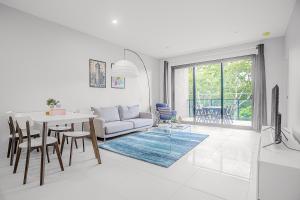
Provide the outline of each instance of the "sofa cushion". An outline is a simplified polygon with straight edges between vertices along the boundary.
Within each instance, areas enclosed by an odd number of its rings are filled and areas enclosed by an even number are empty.
[[[103,118],[105,121],[106,122],[119,121],[120,119],[118,108],[119,107],[113,106],[115,107],[101,107],[99,108],[91,107],[91,109],[94,113],[94,114],[99,116],[97,117]]]
[[[124,121],[112,121],[114,122],[109,122],[105,123],[105,133],[108,134],[112,134],[118,132],[129,130],[129,129],[133,129],[133,123]]]
[[[153,124],[153,119],[145,118],[137,118],[133,119],[126,120],[123,122],[131,122],[133,124],[134,128],[138,128],[148,126],[152,126]]]
[[[119,106],[120,119],[122,120],[131,119],[139,117],[139,105],[134,105],[132,106]]]

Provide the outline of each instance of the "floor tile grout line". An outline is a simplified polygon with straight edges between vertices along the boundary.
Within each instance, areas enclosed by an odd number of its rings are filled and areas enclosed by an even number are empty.
[[[220,199],[223,200],[227,200],[222,197],[216,195],[209,192],[205,191],[195,188],[188,186],[187,183],[188,182],[191,178],[192,177],[201,169],[199,169],[197,170],[188,178],[189,180],[186,180],[183,184],[183,186],[189,188],[193,190],[199,191],[201,192],[209,195]]]
[[[237,178],[241,180],[249,182],[250,180],[250,175],[249,178],[247,178],[237,175],[232,174],[215,169],[202,166],[197,165],[193,165],[194,167],[199,168],[200,168],[213,171],[227,175],[232,177]],[[152,173],[148,171],[146,171],[147,173],[151,173],[153,175],[157,176],[161,177],[160,176],[154,173]],[[174,180],[167,178],[165,178],[171,180],[169,181],[174,181]],[[104,149],[106,151],[112,153],[113,153],[115,152],[111,152]],[[147,163],[148,162],[140,161],[141,162]],[[126,156],[122,155],[120,156],[123,156],[127,158]],[[116,153],[114,154],[121,155]],[[146,172],[145,171],[140,169],[142,171]],[[201,145],[200,143],[198,146]],[[196,145],[195,149],[197,147]],[[180,159],[177,161],[178,162]],[[132,157],[131,159],[133,159]],[[138,159],[137,161],[139,161]],[[175,182],[177,182],[176,180]]]
[[[231,176],[232,178],[236,178],[243,181],[248,182],[250,181],[250,177],[249,179],[244,177],[232,174],[225,172],[223,172],[219,170],[215,169],[202,166],[199,166],[197,165],[195,166],[201,169],[208,170],[206,171],[211,171],[227,175],[227,176]]]

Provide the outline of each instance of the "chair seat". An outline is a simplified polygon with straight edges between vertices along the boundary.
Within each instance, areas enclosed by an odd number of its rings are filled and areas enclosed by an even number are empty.
[[[41,147],[42,145],[42,138],[40,137],[41,138],[31,139],[31,147]],[[53,144],[57,142],[57,139],[54,137],[47,137],[47,145],[49,145]],[[27,143],[29,142],[25,141],[20,144],[19,145],[20,148],[27,148],[28,144]]]
[[[48,128],[52,131],[64,131],[71,130],[71,126],[52,126],[54,127],[50,127]]]
[[[63,132],[63,135],[67,137],[72,137],[77,138],[89,136],[90,134],[89,132],[81,131],[76,131],[72,132]]]
[[[40,134],[40,130],[34,129],[30,131],[30,135],[33,136],[39,136]],[[28,136],[26,135],[26,133],[27,135],[26,130],[22,130],[23,134],[25,134],[24,137]],[[17,132],[15,136],[17,138],[19,138],[19,134]],[[11,138],[12,138],[12,135],[8,136]]]

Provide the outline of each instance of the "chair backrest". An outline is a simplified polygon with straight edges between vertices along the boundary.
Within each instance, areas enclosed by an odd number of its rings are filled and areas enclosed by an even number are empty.
[[[158,103],[157,102],[156,107],[157,112],[159,109],[160,108],[164,108],[169,107],[168,104],[164,103]]]
[[[16,117],[17,131],[19,135],[19,138],[20,142],[24,142],[23,141],[24,136],[27,136],[27,140],[28,150],[31,146],[31,141],[30,132],[30,128],[33,124],[33,123],[32,119],[28,116],[23,116],[19,117]],[[24,132],[26,132],[26,135],[24,135]]]
[[[12,135],[12,137],[16,137],[16,132],[14,120],[12,116],[9,116],[8,118],[8,122],[10,131],[10,135]]]
[[[10,132],[10,135],[12,135],[12,129],[14,129],[15,131],[16,133],[16,131],[15,127],[16,127],[15,117],[15,113],[13,111],[9,111],[5,113],[6,118],[8,121],[9,128]],[[9,119],[11,116],[12,120]]]
[[[230,109],[230,114],[233,115],[236,109],[236,105],[232,105]]]
[[[223,111],[225,115],[228,115],[230,111],[231,107],[232,106],[228,105],[226,107],[225,106]]]
[[[9,121],[8,121],[10,129],[10,132],[13,138],[17,137],[16,136],[16,133],[20,134],[19,135],[19,143],[22,143],[23,141],[23,137],[24,137],[21,129],[18,124],[18,122],[14,120],[12,116],[9,116]],[[28,146],[29,148],[31,144],[30,137],[30,132],[27,131],[27,137],[29,133],[28,142]],[[27,126],[28,128],[26,129],[29,129],[29,122],[27,122]],[[16,123],[16,129],[15,127],[14,123],[15,125]]]

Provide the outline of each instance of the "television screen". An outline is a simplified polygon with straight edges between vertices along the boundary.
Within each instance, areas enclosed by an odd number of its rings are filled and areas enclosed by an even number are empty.
[[[279,88],[277,84],[274,88],[273,86],[272,93],[272,103],[271,107],[272,105],[271,112],[271,126],[275,128],[276,123],[276,119],[279,111],[278,112],[279,102]]]
[[[275,135],[274,140],[275,138],[275,143],[280,143],[281,141],[281,114],[279,114],[279,88],[277,84],[272,90],[272,101],[271,118],[271,126],[273,127],[275,131]]]

